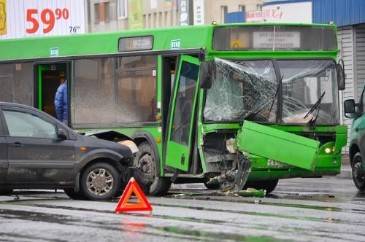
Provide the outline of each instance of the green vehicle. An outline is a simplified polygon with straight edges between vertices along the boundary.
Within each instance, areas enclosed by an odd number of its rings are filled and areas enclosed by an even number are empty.
[[[365,86],[357,104],[354,99],[349,99],[344,102],[344,110],[346,118],[352,118],[353,122],[351,128],[349,140],[349,155],[352,171],[352,177],[355,185],[361,192],[365,191],[365,161],[364,157],[365,153],[365,141],[364,137],[365,123],[364,106],[365,90]]]
[[[241,189],[244,185],[257,188],[263,188],[270,192],[275,189],[279,179],[298,177],[316,177],[339,174],[341,166],[341,149],[346,144],[347,128],[339,124],[339,91],[344,89],[343,67],[336,63],[338,52],[335,25],[312,25],[255,23],[246,24],[191,26],[163,29],[137,30],[112,33],[88,34],[63,37],[50,37],[0,41],[0,100],[28,104],[54,115],[53,97],[61,75],[66,75],[69,95],[69,126],[86,134],[113,141],[132,140],[139,148],[134,164],[142,173],[142,180],[149,188],[150,195],[164,195],[172,183],[204,182],[208,188],[224,187]]]

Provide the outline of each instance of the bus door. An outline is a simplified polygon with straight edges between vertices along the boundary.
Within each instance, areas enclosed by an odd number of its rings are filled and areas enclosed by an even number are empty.
[[[174,87],[174,93],[172,99],[173,101],[170,107],[170,118],[168,128],[168,134],[166,150],[166,165],[183,171],[189,171],[189,163],[192,146],[193,123],[196,103],[197,99],[197,93],[199,85],[198,81],[200,63],[198,59],[188,56],[182,55],[179,61],[179,66]]]
[[[62,62],[62,63],[44,63],[36,65],[36,77],[37,81],[36,84],[37,88],[36,93],[37,93],[36,98],[36,107],[41,110],[51,115],[52,116],[56,117],[54,102],[55,94],[57,90],[63,79],[69,82],[70,72],[69,63]]]

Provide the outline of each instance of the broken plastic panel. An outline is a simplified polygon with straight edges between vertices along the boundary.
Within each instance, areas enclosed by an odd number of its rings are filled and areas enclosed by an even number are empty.
[[[207,92],[206,104],[204,111],[204,117],[206,121],[240,121],[245,119],[268,122],[274,122],[276,118],[276,95],[278,86],[272,61],[268,60],[238,61],[233,61],[215,58],[215,71],[212,86]]]
[[[237,135],[237,146],[240,151],[263,157],[308,170],[314,171],[315,166],[315,158],[318,152],[320,143],[318,141],[266,126],[258,124],[253,122],[245,121],[241,129]]]

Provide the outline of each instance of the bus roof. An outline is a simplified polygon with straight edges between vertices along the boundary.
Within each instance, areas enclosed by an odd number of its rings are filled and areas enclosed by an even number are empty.
[[[19,60],[24,61],[36,59],[40,59],[82,56],[108,55],[121,53],[118,50],[118,43],[119,39],[124,37],[147,36],[153,36],[153,51],[164,51],[180,49],[201,49],[212,50],[212,43],[213,29],[219,27],[235,27],[239,26],[246,27],[285,26],[305,26],[336,29],[336,25],[316,24],[296,24],[264,23],[242,23],[238,24],[210,25],[188,26],[182,26],[165,28],[133,30],[129,30],[118,32],[80,34],[67,36],[57,36],[28,38],[0,40],[0,61],[9,61]]]

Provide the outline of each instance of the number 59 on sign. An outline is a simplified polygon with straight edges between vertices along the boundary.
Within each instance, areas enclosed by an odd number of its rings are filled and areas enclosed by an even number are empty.
[[[42,10],[34,9],[27,9],[26,12],[26,20],[29,26],[26,30],[27,33],[30,34],[36,33],[39,29],[42,24],[42,27],[43,33],[47,33],[51,32],[54,28],[56,23],[59,21],[65,20],[69,19],[70,15],[69,10],[66,8],[60,9],[62,8],[52,9],[46,8]]]

